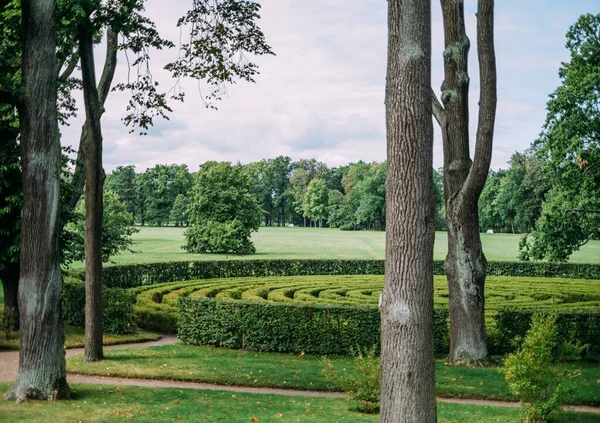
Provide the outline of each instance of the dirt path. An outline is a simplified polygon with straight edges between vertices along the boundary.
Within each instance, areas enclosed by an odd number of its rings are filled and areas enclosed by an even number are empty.
[[[11,381],[15,379],[18,370],[19,354],[19,350],[12,350],[8,351],[0,351],[0,382]],[[145,347],[167,345],[176,343],[178,340],[176,336],[167,334],[155,341],[104,346],[104,350],[113,349],[120,349],[136,347]],[[67,349],[65,354],[67,358],[76,355],[84,353],[84,348],[73,348],[71,349]]]
[[[68,381],[74,383],[88,383],[118,386],[131,386],[159,388],[195,389],[228,391],[232,392],[294,396],[337,398],[346,398],[345,394],[337,392],[309,391],[284,389],[262,388],[227,386],[204,383],[176,381],[123,378],[116,378],[84,375],[69,373]],[[18,351],[0,352],[0,381],[13,381],[16,375],[18,366]],[[485,406],[519,407],[519,403],[513,402],[470,399],[460,399],[438,398],[438,402]],[[105,346],[105,349],[116,349],[157,346],[173,344],[178,341],[175,335],[164,335],[159,340],[139,343]],[[566,410],[589,413],[600,414],[600,407],[582,406],[569,406]],[[66,349],[66,357],[84,353],[84,348]]]

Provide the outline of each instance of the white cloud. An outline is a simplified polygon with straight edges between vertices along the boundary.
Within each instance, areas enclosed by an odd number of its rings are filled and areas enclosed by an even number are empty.
[[[256,84],[240,83],[229,87],[218,111],[206,109],[199,92],[207,92],[194,81],[181,81],[187,95],[185,104],[174,103],[170,122],[158,120],[145,138],[131,133],[121,122],[127,102],[127,94],[114,92],[110,94],[103,119],[104,163],[108,172],[118,165],[135,164],[138,171],[158,163],[186,163],[193,169],[206,160],[252,161],[284,154],[295,160],[305,157],[314,157],[331,165],[339,165],[358,160],[383,161],[386,153],[384,99],[387,38],[387,5],[379,0],[261,0],[262,8],[260,25],[277,55],[257,58],[261,74],[256,77]],[[590,0],[571,2],[540,0],[523,1],[505,0],[496,4],[496,39],[499,98],[492,168],[506,167],[506,161],[515,150],[522,151],[535,139],[544,120],[546,96],[558,86],[557,71],[561,60],[569,59],[564,44],[564,33],[580,14],[595,10],[597,5]],[[181,38],[175,22],[189,4],[189,0],[148,0],[147,11],[163,35],[176,43]],[[478,76],[475,37],[475,0],[467,0],[465,5],[467,28],[472,43],[470,59],[471,89],[471,131],[474,139],[477,116]],[[438,92],[443,79],[442,59],[443,29],[439,4],[434,3],[432,30],[433,54],[432,85]],[[161,68],[176,57],[176,50],[153,53],[153,75],[167,89],[175,84]],[[66,128],[62,128],[64,144],[77,144],[82,122],[80,118]],[[434,149],[434,167],[442,166],[442,156],[438,127]],[[123,81],[128,76],[125,58],[121,54],[116,80]],[[100,47],[97,52],[98,67],[102,63],[104,53]]]

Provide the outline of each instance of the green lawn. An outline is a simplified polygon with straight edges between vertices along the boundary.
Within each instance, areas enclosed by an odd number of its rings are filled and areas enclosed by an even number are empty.
[[[138,330],[137,332],[128,334],[118,335],[105,333],[103,336],[103,345],[109,345],[150,341],[156,340],[161,336],[154,333]],[[65,325],[65,347],[70,348],[83,347],[85,334],[83,328]],[[0,350],[5,349],[18,349],[19,343],[18,336],[18,332],[13,332],[11,339],[6,339],[3,333],[0,336]]]
[[[385,255],[385,233],[373,231],[344,231],[326,228],[295,228],[263,227],[251,237],[257,247],[257,254],[245,256],[229,256],[228,259],[260,259],[293,258],[317,259],[334,258],[361,259],[383,259]],[[130,263],[187,260],[202,260],[225,259],[225,255],[201,254],[189,254],[180,248],[184,241],[183,235],[184,229],[172,227],[140,227],[140,232],[133,236],[137,243],[134,247],[140,254],[124,253],[112,259],[117,263]],[[508,261],[517,261],[519,235],[505,234],[481,234],[487,259],[489,260]],[[600,241],[592,241],[572,256],[571,261],[579,263],[597,263],[600,256]],[[447,237],[445,232],[437,232],[434,253],[436,259],[444,259],[447,251]],[[74,267],[81,267],[81,263],[76,263]]]
[[[83,363],[80,356],[69,358],[67,362],[68,371],[102,376],[191,381],[230,385],[310,390],[339,391],[339,386],[326,380],[322,373],[323,365],[322,358],[317,356],[268,353],[198,346],[190,346],[179,343],[174,345],[147,348],[112,350],[105,351],[106,360],[95,363]],[[436,360],[436,384],[438,396],[449,397],[486,398],[514,400],[502,375],[497,367],[469,368],[449,366],[442,360]],[[577,363],[572,366],[582,371],[583,378],[569,379],[564,383],[573,384],[577,387],[572,403],[600,406],[600,368],[597,364]],[[340,377],[354,371],[353,357],[330,357]]]
[[[7,401],[0,401],[0,421],[7,423],[74,422],[98,423],[103,422],[120,422],[143,423],[149,422],[170,423],[179,421],[244,423],[253,422],[351,423],[379,422],[379,415],[364,415],[348,410],[346,402],[341,399],[311,398],[195,390],[123,387],[71,384],[72,400],[55,402],[29,402],[18,404]],[[438,422],[495,423],[521,423],[522,417],[519,409],[438,403]],[[568,412],[570,413],[556,413],[553,423],[600,423],[600,415]],[[9,383],[0,383],[0,392],[7,391]]]

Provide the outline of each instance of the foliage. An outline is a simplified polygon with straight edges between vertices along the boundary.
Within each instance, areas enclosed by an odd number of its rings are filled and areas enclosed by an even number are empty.
[[[381,378],[381,366],[379,358],[376,355],[376,347],[369,349],[365,353],[360,349],[354,352],[355,359],[353,363],[357,371],[341,376],[336,375],[335,368],[330,359],[326,358],[323,359],[324,369],[323,371],[328,381],[335,382],[348,395],[351,402],[359,412],[370,414],[379,412],[380,402]]]
[[[4,308],[2,312],[0,312],[0,326],[5,336],[6,341],[12,339],[12,332],[17,326],[17,317],[18,319],[17,311],[13,308]]]
[[[505,361],[503,372],[511,390],[521,401],[521,405],[525,412],[526,422],[537,423],[546,422],[549,414],[553,411],[561,409],[563,404],[568,401],[573,392],[572,387],[567,387],[563,381],[565,377],[572,378],[579,377],[580,373],[575,372],[567,374],[565,370],[558,370],[551,365],[555,362],[553,351],[557,345],[558,335],[555,329],[556,314],[550,313],[545,315],[537,313],[533,316],[531,325],[518,351],[508,356]]]
[[[143,208],[138,211],[142,223],[148,223],[152,225],[161,226],[166,225],[170,223],[171,213],[176,200],[179,195],[187,196],[192,186],[192,177],[186,165],[158,165],[148,169],[136,178],[136,182],[138,189],[139,202],[143,204]]]
[[[250,254],[255,252],[254,246],[250,240],[251,233],[258,230],[263,213],[256,199],[251,193],[251,180],[248,174],[242,166],[238,164],[233,166],[228,162],[205,162],[196,174],[189,211],[190,227],[185,233],[186,241],[183,247],[187,252],[227,252],[245,254]]]
[[[135,221],[136,216],[137,192],[136,180],[137,176],[135,172],[135,166],[131,165],[127,166],[117,166],[106,178],[104,185],[105,190],[114,192],[118,195],[119,199],[125,206],[127,210],[132,216]]]
[[[178,337],[185,342],[197,345],[211,345],[262,351],[286,352],[314,354],[349,354],[355,347],[366,348],[379,344],[380,330],[380,321],[379,310],[375,307],[356,307],[307,304],[295,304],[249,301],[226,301],[204,298],[180,297],[178,313]],[[447,320],[447,312],[437,310],[435,319]]]
[[[173,206],[171,210],[169,218],[170,222],[177,226],[188,226],[189,222],[189,217],[188,212],[190,203],[188,197],[183,194],[178,194],[174,201]]]
[[[559,73],[561,84],[551,95],[547,105],[547,117],[540,137],[534,144],[535,151],[546,163],[546,176],[552,184],[553,188],[543,207],[542,214],[531,236],[523,240],[521,246],[523,259],[564,261],[582,245],[599,234],[600,222],[600,113],[598,106],[600,98],[600,15],[585,14],[568,30],[566,46],[570,51],[570,61],[562,64]]]
[[[103,289],[103,328],[108,333],[121,334],[134,332],[136,328],[133,307],[135,303],[135,296],[131,293],[121,289]],[[85,325],[85,283],[73,279],[65,281],[63,289],[63,319],[69,324],[81,327]]]
[[[110,257],[122,251],[130,251],[133,244],[132,235],[138,231],[131,225],[132,219],[131,214],[127,212],[124,204],[120,202],[117,195],[110,191],[104,191],[104,199],[102,242],[102,258],[103,262],[108,262]],[[63,263],[68,264],[74,261],[84,261],[85,204],[81,199],[76,208],[74,220],[66,225],[65,230],[69,242],[63,248]]]
[[[322,221],[327,219],[328,199],[328,189],[323,181],[319,179],[313,179],[309,184],[305,193],[304,206],[304,215],[314,221],[320,221],[322,227]]]
[[[510,352],[514,350],[513,339],[523,339],[532,323],[548,314],[554,319],[553,326],[554,337],[551,352],[553,361],[561,361],[569,358],[569,353],[572,345],[580,345],[584,348],[578,352],[583,352],[585,360],[592,361],[597,360],[600,356],[600,313],[595,310],[574,310],[568,311],[562,310],[556,313],[548,313],[536,312],[530,309],[508,309],[504,308],[497,312],[494,318],[495,324],[495,332],[494,353],[499,354]]]

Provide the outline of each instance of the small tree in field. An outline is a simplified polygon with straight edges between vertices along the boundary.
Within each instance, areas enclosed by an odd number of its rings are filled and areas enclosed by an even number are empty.
[[[190,227],[184,234],[186,241],[183,248],[189,252],[202,253],[225,253],[252,254],[256,252],[254,245],[250,240],[251,233],[258,230],[263,215],[263,211],[251,191],[252,183],[250,176],[240,164],[232,165],[228,162],[217,163],[213,161],[204,163],[196,175],[195,184],[192,190],[191,204],[189,210]]]

